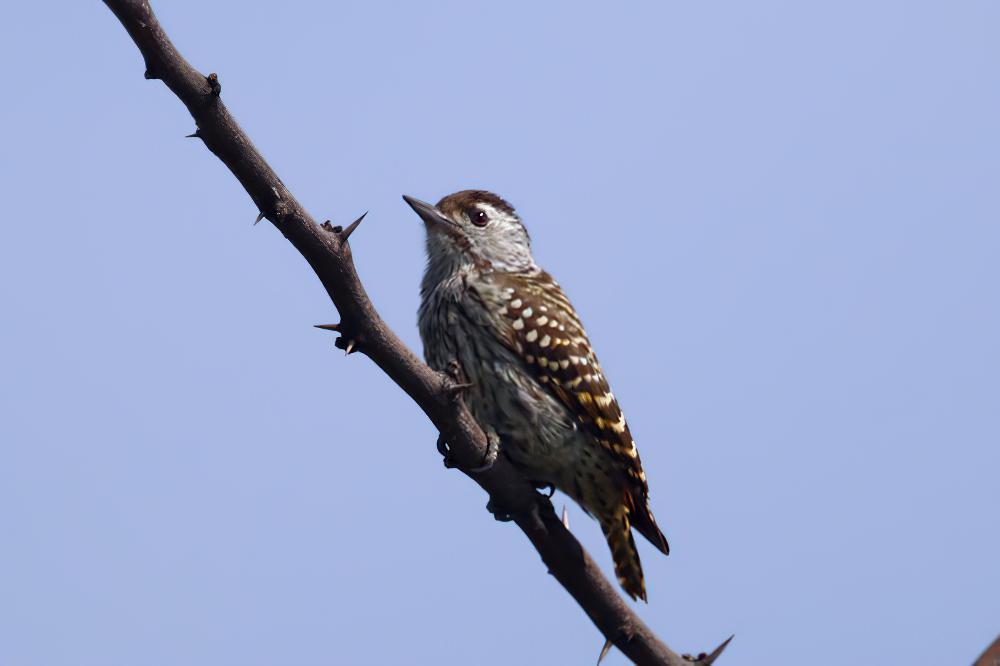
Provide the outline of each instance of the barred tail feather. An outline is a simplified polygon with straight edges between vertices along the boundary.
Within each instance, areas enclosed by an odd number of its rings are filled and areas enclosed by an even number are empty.
[[[639,556],[632,534],[628,508],[623,505],[614,516],[600,521],[604,533],[611,551],[616,575],[620,584],[627,594],[634,600],[639,599],[646,601],[646,594],[643,574]]]

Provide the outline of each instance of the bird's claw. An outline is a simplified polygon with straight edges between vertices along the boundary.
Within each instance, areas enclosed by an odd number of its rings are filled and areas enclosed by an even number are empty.
[[[489,470],[495,463],[499,456],[500,448],[500,439],[496,432],[491,429],[486,430],[487,447],[479,466],[467,470],[472,473],[480,473]]]
[[[437,450],[442,455],[445,468],[449,469],[456,468],[458,465],[454,462],[451,450],[443,434],[439,434],[437,441]]]
[[[489,429],[486,433],[487,441],[487,448],[479,465],[474,467],[463,470],[469,473],[480,473],[489,470],[495,463],[499,455],[500,447],[500,438],[493,430]],[[460,467],[454,459],[451,449],[444,435],[440,433],[437,440],[437,450],[442,455],[444,466],[449,469]]]

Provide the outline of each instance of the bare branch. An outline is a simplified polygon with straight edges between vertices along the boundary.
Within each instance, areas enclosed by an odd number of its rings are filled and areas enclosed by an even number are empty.
[[[273,171],[221,101],[221,84],[217,74],[202,75],[180,55],[158,22],[147,0],[104,0],[124,26],[145,60],[145,79],[159,79],[183,102],[197,123],[195,133],[241,183],[261,213],[282,232],[314,270],[340,314],[341,324],[319,326],[342,334],[336,345],[348,352],[359,351],[366,355],[423,409],[445,440],[452,461],[488,492],[493,503],[511,512],[514,520],[531,541],[551,573],[575,599],[606,638],[637,664],[667,664],[671,666],[690,666],[691,662],[671,651],[631,610],[556,514],[548,498],[540,495],[504,457],[480,471],[476,468],[490,453],[487,438],[466,408],[451,379],[422,363],[385,324],[371,303],[357,275],[347,240],[364,216],[343,230],[316,223]]]

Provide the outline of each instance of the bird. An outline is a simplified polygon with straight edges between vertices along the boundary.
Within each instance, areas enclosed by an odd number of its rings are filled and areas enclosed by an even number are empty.
[[[490,440],[498,442],[500,452],[538,488],[553,487],[568,495],[599,523],[612,554],[616,576],[622,588],[633,599],[647,600],[645,583],[632,527],[666,555],[670,546],[651,513],[647,480],[631,432],[576,312],[560,285],[534,261],[528,231],[515,209],[501,197],[486,190],[465,190],[447,195],[435,205],[404,195],[404,201],[419,215],[425,225],[427,262],[421,285],[418,324],[426,361],[432,369],[461,375],[467,407]]]

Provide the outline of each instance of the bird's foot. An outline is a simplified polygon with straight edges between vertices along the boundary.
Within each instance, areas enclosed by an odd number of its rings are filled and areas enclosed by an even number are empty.
[[[449,446],[443,434],[439,434],[437,441],[437,450],[442,455],[445,468],[450,469],[458,467],[457,463],[455,462]]]
[[[485,431],[487,442],[487,447],[479,466],[467,470],[471,473],[479,473],[484,472],[492,468],[499,456],[500,448],[500,436],[491,428],[487,428]]]
[[[479,465],[463,470],[469,473],[480,473],[489,470],[495,463],[499,456],[500,448],[500,438],[494,430],[487,428],[486,431],[487,447]],[[444,466],[449,469],[459,467],[443,434],[439,434],[437,441],[437,450],[442,455]]]

